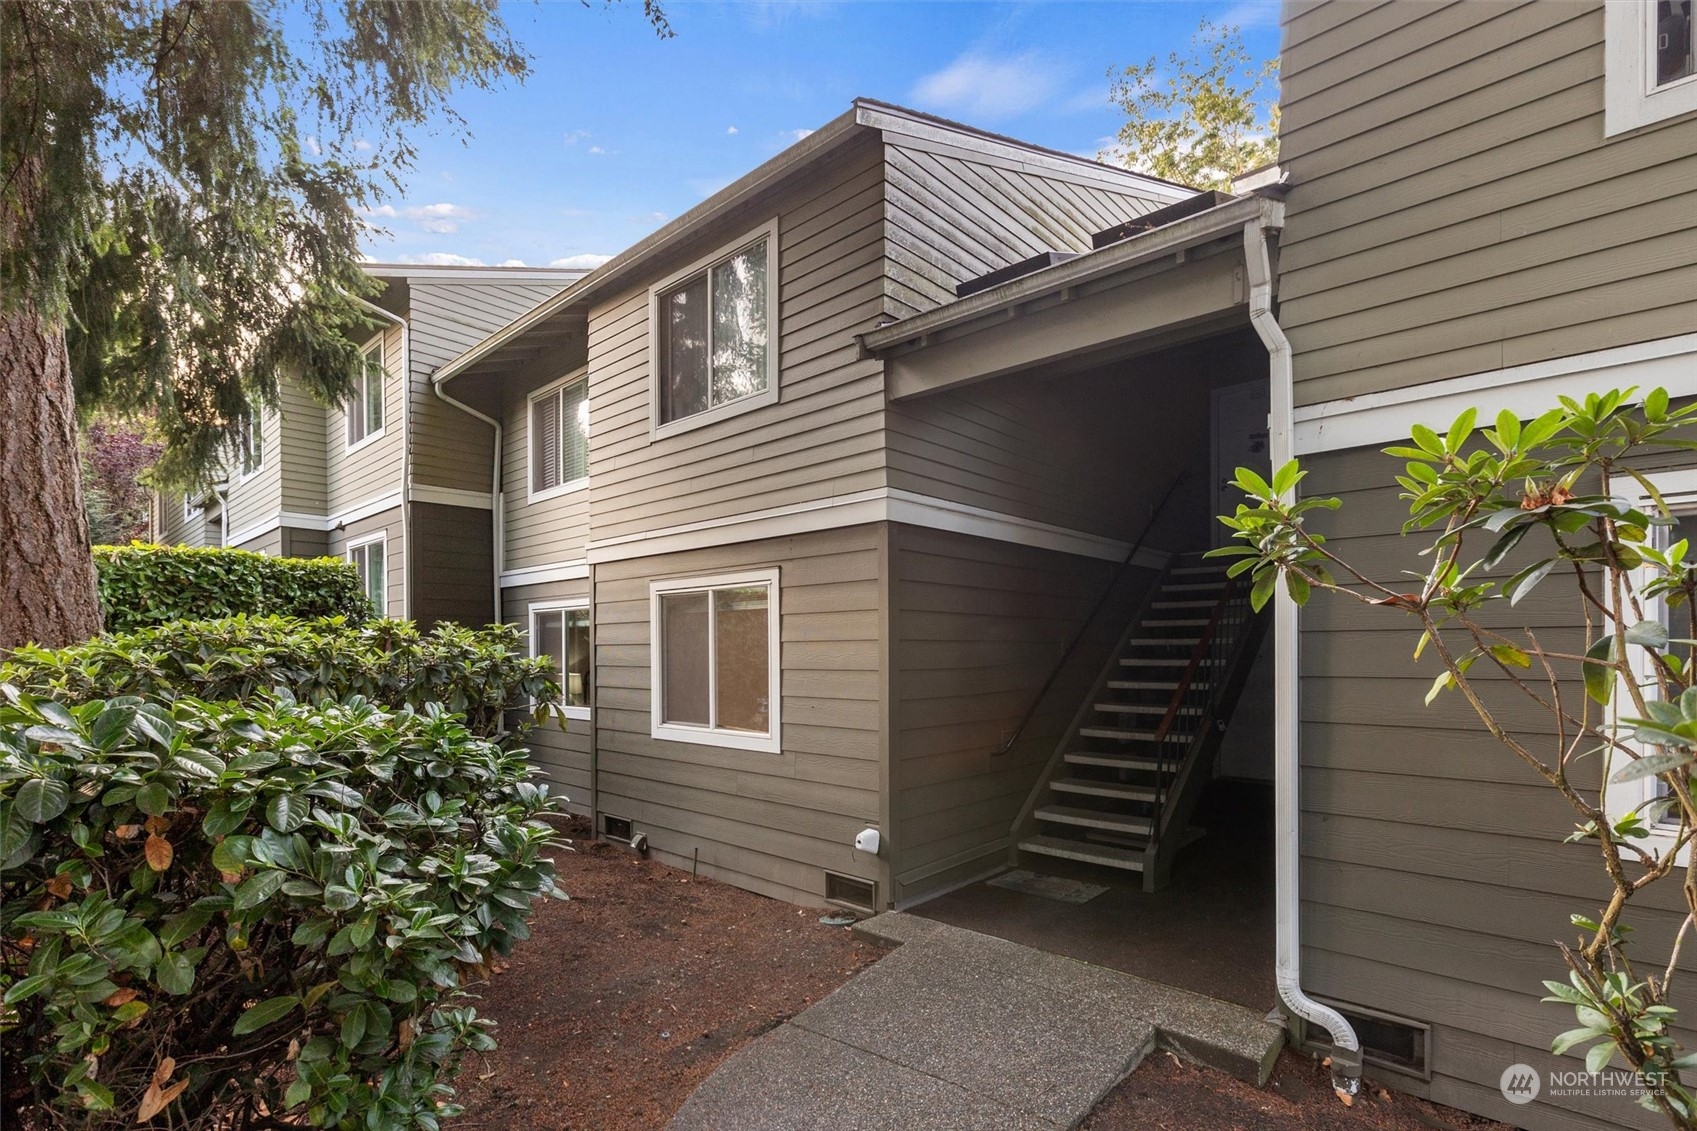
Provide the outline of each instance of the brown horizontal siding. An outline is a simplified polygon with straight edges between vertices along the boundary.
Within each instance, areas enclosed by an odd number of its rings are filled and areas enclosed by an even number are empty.
[[[897,899],[910,899],[1006,861],[1012,823],[1111,642],[1123,625],[1115,616],[1136,596],[1149,571],[1134,571],[1094,633],[1081,646],[1013,751],[998,755],[1116,571],[1112,563],[920,527],[894,525],[890,574],[892,641],[890,672],[895,694],[891,737],[892,847]]]
[[[412,564],[414,591],[411,614],[422,626],[443,620],[473,627],[488,624],[494,617],[492,518],[490,510],[412,502],[411,507]]]
[[[825,870],[885,882],[881,861],[851,851],[855,832],[880,823],[883,737],[882,683],[879,677],[883,617],[879,567],[885,527],[873,525],[596,566],[595,572],[597,777],[599,811],[632,819],[661,857],[759,892],[815,905],[823,899]],[[652,737],[650,711],[650,580],[700,576],[771,566],[780,569],[782,753],[771,754],[660,740]]]
[[[1603,137],[1603,25],[1601,3],[1512,3],[1492,1],[1449,5],[1322,5],[1288,16],[1281,132],[1282,160],[1293,181],[1281,245],[1281,317],[1296,353],[1297,403],[1315,403],[1688,332],[1697,321],[1697,183],[1689,165],[1697,144],[1697,118],[1690,116],[1610,140]]]
[[[1542,979],[1563,977],[1557,940],[1574,938],[1568,915],[1594,912],[1609,891],[1595,848],[1561,843],[1576,820],[1570,808],[1523,763],[1484,732],[1475,713],[1452,691],[1426,707],[1422,700],[1437,670],[1431,657],[1414,662],[1415,631],[1396,613],[1321,593],[1303,613],[1301,688],[1303,968],[1305,989],[1323,997],[1434,1024],[1430,1097],[1532,1128],[1651,1126],[1629,1100],[1542,1099],[1529,1108],[1509,1108],[1494,1086],[1502,1069],[1519,1059],[1539,1070],[1580,1068],[1576,1057],[1552,1058],[1548,1040],[1573,1025],[1571,1010],[1542,1002]],[[1389,483],[1398,463],[1372,450],[1310,456],[1307,494],[1338,494],[1343,507],[1314,522],[1336,554],[1387,585],[1419,567],[1419,538],[1399,535],[1407,508]],[[1552,580],[1514,609],[1491,614],[1507,633],[1532,627],[1547,646],[1572,648],[1583,632],[1566,583]],[[1646,964],[1666,963],[1681,915],[1678,890],[1657,890],[1634,903],[1635,951]],[[1556,741],[1547,716],[1499,678],[1483,678],[1480,692],[1500,721],[1533,749],[1553,757]],[[1595,788],[1600,769],[1588,761],[1575,764],[1572,780],[1581,788]],[[1530,545],[1504,565],[1503,575],[1533,559]],[[1478,1050],[1515,1059],[1475,1063]]]

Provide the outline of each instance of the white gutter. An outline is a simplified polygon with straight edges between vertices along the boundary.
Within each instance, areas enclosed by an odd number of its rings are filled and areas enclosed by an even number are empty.
[[[410,427],[410,407],[412,376],[410,368],[410,325],[407,319],[392,313],[364,299],[356,297],[356,301],[365,309],[399,327],[401,333],[402,411],[401,433],[402,453],[400,495],[401,537],[403,549],[403,584],[402,619],[410,621],[412,614],[414,548],[410,534],[410,479],[412,435]]]
[[[431,387],[436,396],[447,404],[489,425],[493,430],[493,449],[491,491],[493,604],[491,620],[498,624],[504,620],[502,602],[502,577],[505,556],[504,533],[504,502],[502,478],[503,446],[504,431],[501,422],[452,397],[443,390],[442,383],[452,374],[445,374],[439,369],[431,381]]]
[[[1359,1038],[1340,1013],[1303,993],[1300,978],[1299,826],[1300,822],[1298,701],[1299,609],[1282,584],[1274,595],[1275,718],[1274,731],[1275,774],[1276,982],[1281,1001],[1297,1016],[1328,1031],[1332,1042],[1331,1069],[1333,1086],[1345,1103],[1351,1103],[1359,1088],[1362,1064]],[[1256,220],[1243,226],[1251,321],[1269,353],[1270,389],[1269,447],[1274,471],[1293,458],[1294,421],[1292,351],[1272,309],[1272,276],[1263,220]],[[1282,227],[1282,204],[1266,218],[1268,227]]]

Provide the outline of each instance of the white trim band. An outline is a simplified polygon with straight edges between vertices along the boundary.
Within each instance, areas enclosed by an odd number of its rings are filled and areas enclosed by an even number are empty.
[[[414,482],[411,486],[411,496],[414,501],[439,505],[460,507],[470,509],[493,510],[490,492],[474,491],[442,487]]]
[[[1694,333],[1419,385],[1296,408],[1295,454],[1301,455],[1381,444],[1408,438],[1412,424],[1421,423],[1442,430],[1467,407],[1478,408],[1482,422],[1491,420],[1505,407],[1528,419],[1556,405],[1558,396],[1582,398],[1585,394],[1616,387],[1665,388],[1675,398],[1697,395],[1697,337]]]
[[[876,488],[840,496],[589,542],[587,562],[597,564],[886,521],[937,529],[1109,561],[1123,561],[1132,546],[1127,542],[898,489]],[[1158,569],[1171,558],[1166,552],[1143,547],[1138,550],[1134,563]]]
[[[588,559],[574,559],[566,561],[505,571],[501,575],[501,586],[505,588],[561,581],[587,579],[589,575]]]

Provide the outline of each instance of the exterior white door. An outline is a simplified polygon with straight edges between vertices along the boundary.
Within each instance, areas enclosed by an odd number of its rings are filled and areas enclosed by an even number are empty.
[[[1269,386],[1265,379],[1212,390],[1211,516],[1232,513],[1243,498],[1232,483],[1237,467],[1248,467],[1265,476],[1270,472],[1268,417],[1270,409]],[[1213,529],[1212,545],[1224,545],[1228,530],[1216,522],[1210,522]]]

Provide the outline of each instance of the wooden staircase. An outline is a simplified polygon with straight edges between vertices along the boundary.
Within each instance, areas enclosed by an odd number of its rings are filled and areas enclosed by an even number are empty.
[[[1201,834],[1189,824],[1202,790],[1211,777],[1215,755],[1266,630],[1267,618],[1249,610],[1248,585],[1226,577],[1226,563],[1206,560],[1199,553],[1176,556],[1131,622],[1058,745],[1014,826],[1013,837],[1019,852],[1070,859],[1142,873],[1145,890],[1156,891],[1167,882],[1175,855]]]

